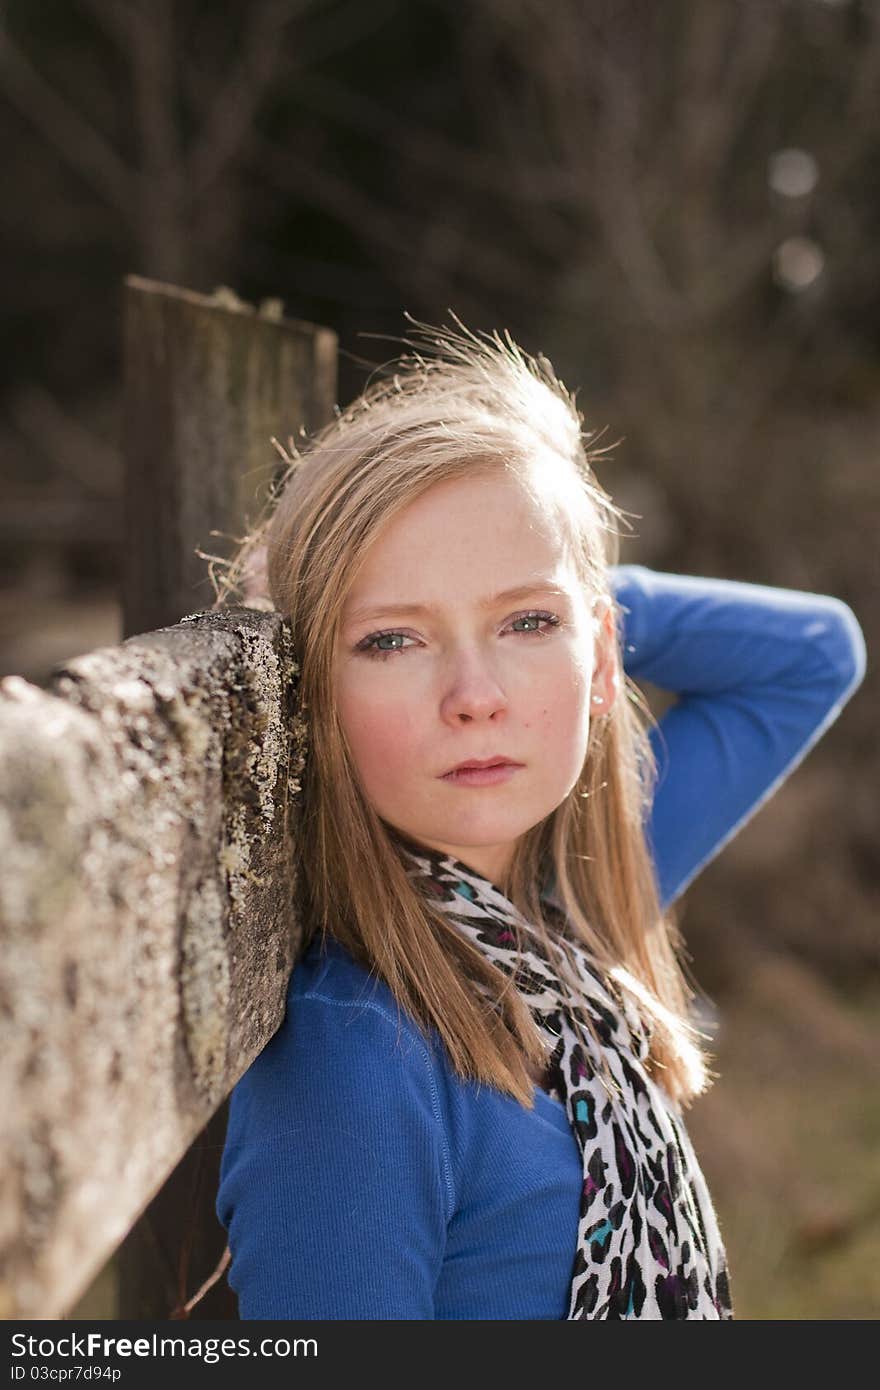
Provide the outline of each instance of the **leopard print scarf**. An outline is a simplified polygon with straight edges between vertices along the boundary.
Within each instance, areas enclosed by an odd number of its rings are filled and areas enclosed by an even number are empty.
[[[623,991],[603,976],[580,945],[568,938],[565,946],[580,984],[581,1000],[596,1028],[598,1044],[567,1006],[565,993],[536,933],[498,887],[453,857],[406,840],[399,840],[408,876],[499,969],[513,975],[550,1050],[547,1072],[549,1093],[564,1104],[583,1159],[584,1176],[567,1319],[732,1319],[726,1256],[708,1189],[677,1107],[645,1070],[648,1044],[638,1012]],[[619,1095],[605,1085],[596,1064],[598,1048],[616,1083]],[[548,917],[564,930],[565,919],[559,905],[547,898]]]

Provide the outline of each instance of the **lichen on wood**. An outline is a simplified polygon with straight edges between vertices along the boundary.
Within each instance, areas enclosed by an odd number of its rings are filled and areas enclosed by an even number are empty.
[[[62,1317],[283,1019],[286,988],[301,936],[294,915],[294,852],[299,785],[306,750],[289,626],[279,614],[234,607],[190,615],[181,622],[87,654],[58,667],[44,691],[15,676],[0,681],[0,849],[5,866],[0,882],[0,1160],[5,1176],[0,1203],[0,1317]]]

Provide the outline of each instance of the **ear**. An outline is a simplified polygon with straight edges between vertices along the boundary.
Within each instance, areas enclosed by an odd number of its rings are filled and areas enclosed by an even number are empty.
[[[612,602],[607,596],[599,595],[595,601],[592,614],[592,624],[594,645],[590,711],[592,717],[602,717],[609,714],[620,692],[621,678],[615,612]]]

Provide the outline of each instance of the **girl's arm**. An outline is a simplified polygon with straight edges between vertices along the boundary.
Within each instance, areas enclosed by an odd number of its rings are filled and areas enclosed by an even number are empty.
[[[649,733],[659,771],[647,828],[663,907],[670,905],[781,784],[834,721],[865,675],[866,655],[863,633],[851,608],[835,597],[735,581],[656,572],[638,564],[611,567],[612,586],[621,611],[621,639],[625,673],[677,694],[679,698]]]

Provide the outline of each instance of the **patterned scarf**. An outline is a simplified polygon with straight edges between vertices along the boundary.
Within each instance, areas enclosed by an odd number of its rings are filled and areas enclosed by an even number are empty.
[[[566,994],[536,932],[498,887],[457,859],[407,840],[399,840],[409,877],[498,968],[512,976],[550,1050],[547,1072],[549,1093],[564,1104],[583,1159],[583,1179],[568,1319],[732,1319],[725,1251],[707,1187],[677,1107],[645,1070],[648,1043],[636,1006],[602,974],[583,948],[569,936],[564,944],[579,983],[580,999],[596,1028],[598,1044],[568,1006]],[[603,1082],[596,1055],[600,1052],[620,1090],[617,1096]],[[547,916],[564,932],[565,919],[559,904],[547,899]]]

